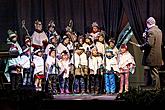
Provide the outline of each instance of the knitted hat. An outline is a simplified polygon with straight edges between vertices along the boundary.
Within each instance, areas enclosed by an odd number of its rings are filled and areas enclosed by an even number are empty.
[[[8,30],[8,32],[9,38],[16,37],[17,36],[16,32],[11,31],[13,30]]]
[[[148,18],[146,23],[151,25],[156,24],[156,22],[154,18],[152,17],[150,17]]]
[[[108,42],[112,42],[115,43],[115,39],[113,38],[112,38],[108,40],[110,41]]]

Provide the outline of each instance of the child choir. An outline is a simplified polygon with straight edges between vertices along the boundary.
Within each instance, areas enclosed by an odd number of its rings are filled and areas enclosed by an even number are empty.
[[[32,36],[28,38],[25,36],[25,44],[24,48],[22,47],[23,51],[20,55],[21,61],[17,62],[23,70],[22,72],[23,80],[23,85],[34,84],[36,91],[46,91],[55,94],[66,94],[75,93],[104,94],[104,93],[109,94],[128,92],[129,83],[128,78],[130,73],[134,73],[135,69],[135,62],[133,56],[128,52],[128,48],[125,43],[121,45],[121,48],[117,49],[115,46],[115,40],[111,39],[107,42],[105,39],[105,33],[101,30],[95,21],[92,25],[92,31],[86,35],[82,35],[78,36],[75,32],[66,31],[65,35],[61,36],[55,31],[55,26],[51,20],[48,26],[48,31],[46,34],[43,30],[41,21],[36,20],[35,25],[35,30]],[[119,91],[116,90],[116,77],[120,79],[120,87]],[[45,85],[41,84],[45,81]],[[9,74],[14,74],[13,72]]]

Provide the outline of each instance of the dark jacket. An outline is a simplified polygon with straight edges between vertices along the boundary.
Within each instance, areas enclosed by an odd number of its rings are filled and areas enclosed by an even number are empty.
[[[162,53],[161,49],[162,39],[162,33],[160,29],[156,26],[154,26],[150,28],[147,33],[147,39],[146,43],[143,44],[141,48],[145,49],[144,50],[144,53],[142,63],[145,66],[161,66],[162,64]]]

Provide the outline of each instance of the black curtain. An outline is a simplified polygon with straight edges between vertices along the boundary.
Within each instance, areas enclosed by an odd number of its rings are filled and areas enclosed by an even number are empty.
[[[22,23],[21,25],[22,20],[25,20],[25,24],[29,32],[30,36],[34,30],[34,22],[36,19],[40,19],[43,23],[44,28],[45,32],[47,29],[47,25],[50,20],[54,20],[56,25],[56,29],[59,34],[61,34],[67,25],[70,19],[72,19],[74,24],[74,30],[80,34],[83,34],[87,32],[92,23],[93,22],[97,22],[102,29],[106,31],[108,39],[110,35],[112,37],[117,37],[120,32],[122,28],[127,22],[127,18],[124,13],[123,6],[121,0],[1,0],[0,3],[0,39],[1,41],[5,41],[7,36],[7,30],[10,29],[18,31],[20,38],[21,44],[26,33],[24,29],[22,29]]]
[[[127,23],[128,21],[127,16],[125,14],[123,7],[122,1],[120,0],[104,0],[104,11],[106,24],[105,25],[106,28],[105,29],[108,34],[109,32],[110,37],[117,39],[119,34],[120,34],[121,31]]]

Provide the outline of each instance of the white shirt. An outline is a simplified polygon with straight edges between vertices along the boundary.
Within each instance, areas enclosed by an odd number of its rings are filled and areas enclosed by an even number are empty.
[[[40,33],[39,33],[35,31],[34,32],[32,35],[32,44],[39,45],[39,46],[43,46],[43,42],[44,40],[48,41],[48,38],[45,32],[44,31]]]

